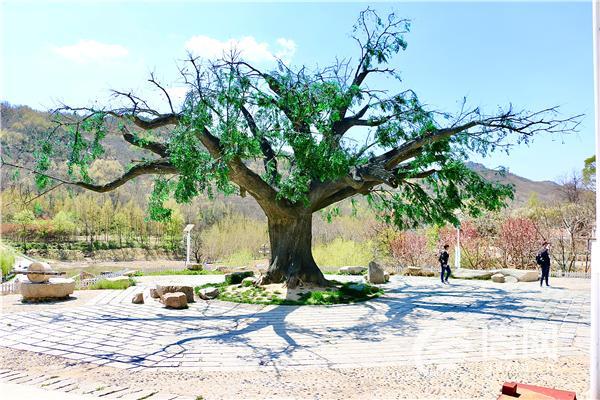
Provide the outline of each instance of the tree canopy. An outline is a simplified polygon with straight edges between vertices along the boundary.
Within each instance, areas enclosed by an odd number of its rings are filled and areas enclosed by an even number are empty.
[[[428,223],[458,223],[455,211],[460,210],[477,217],[482,211],[500,209],[512,195],[511,187],[487,181],[464,165],[471,154],[484,155],[530,141],[536,134],[572,132],[579,123],[579,116],[561,118],[556,107],[535,111],[517,110],[510,105],[490,113],[478,108],[469,108],[464,100],[462,110],[454,114],[439,112],[423,104],[413,89],[406,88],[396,93],[370,85],[376,75],[385,76],[403,85],[395,65],[395,56],[406,49],[410,22],[393,14],[382,18],[372,9],[360,13],[353,32],[358,58],[338,60],[324,68],[287,65],[279,60],[276,70],[267,71],[249,63],[234,50],[217,60],[202,60],[190,55],[180,72],[189,90],[181,109],[175,108],[167,90],[152,75],[148,81],[164,94],[169,112],[160,112],[134,93],[114,91],[116,104],[98,108],[64,106],[54,112],[57,124],[37,154],[38,183],[42,186],[55,177],[48,173],[51,157],[63,143],[62,151],[68,151],[67,162],[71,179],[59,178],[87,189],[102,192],[110,191],[143,174],[157,174],[148,214],[155,219],[169,218],[169,210],[162,205],[172,195],[179,202],[187,202],[201,193],[249,194],[256,199],[271,221],[293,221],[355,195],[364,195],[385,220],[402,228]],[[103,141],[114,129],[130,144],[147,150],[152,156],[136,162],[119,178],[107,183],[93,183],[88,174],[89,163],[103,155]],[[361,142],[350,134],[361,128]]]

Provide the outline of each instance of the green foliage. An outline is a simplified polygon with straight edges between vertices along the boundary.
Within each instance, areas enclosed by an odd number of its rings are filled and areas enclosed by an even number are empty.
[[[24,210],[19,212],[14,215],[13,220],[16,223],[22,225],[27,225],[31,224],[35,221],[35,217],[34,213],[30,210]]]
[[[337,238],[331,242],[324,244],[317,244],[313,249],[313,256],[318,265],[325,267],[355,266],[366,265],[373,259],[373,243],[368,241],[362,243],[358,243],[354,241]]]
[[[126,289],[129,287],[137,285],[134,280],[130,278],[129,280],[125,280],[111,281],[104,279],[99,280],[86,288],[89,290],[95,290],[112,289],[121,290]]]
[[[2,273],[2,277],[5,278],[9,275],[10,272],[13,268],[15,261],[15,252],[11,249],[4,246],[0,246],[0,266]]]
[[[596,172],[596,156],[594,155],[584,160],[584,167],[582,171],[582,176],[584,184],[593,186]]]

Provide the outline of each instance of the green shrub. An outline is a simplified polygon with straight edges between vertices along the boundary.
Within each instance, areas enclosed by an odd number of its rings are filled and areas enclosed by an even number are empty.
[[[12,269],[15,262],[15,254],[13,250],[8,248],[0,247],[0,265],[2,272],[2,277],[6,277]]]
[[[131,278],[127,280],[111,281],[106,279],[102,279],[87,287],[87,289],[91,290],[112,289],[120,289],[118,290],[126,289],[131,286],[135,286],[135,281]]]
[[[251,271],[243,271],[239,272],[233,273],[227,276],[226,275],[225,282],[229,285],[240,284],[244,278],[254,276],[254,273]]]

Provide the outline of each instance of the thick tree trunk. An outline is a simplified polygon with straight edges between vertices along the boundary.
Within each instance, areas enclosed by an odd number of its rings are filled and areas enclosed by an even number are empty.
[[[288,288],[294,288],[303,283],[309,283],[324,286],[328,283],[323,274],[319,269],[313,258],[311,249],[312,235],[312,215],[303,214],[293,218],[273,217],[268,218],[269,235],[271,248],[271,259],[269,268],[266,274],[259,279],[259,284],[280,283],[284,282]]]

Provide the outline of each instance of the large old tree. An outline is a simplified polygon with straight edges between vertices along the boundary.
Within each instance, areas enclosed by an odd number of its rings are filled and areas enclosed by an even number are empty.
[[[114,92],[120,103],[102,108],[63,107],[55,113],[60,127],[40,149],[36,168],[39,183],[43,184],[54,176],[47,171],[52,153],[56,154],[56,143],[62,140],[69,144],[67,161],[73,184],[97,192],[110,191],[141,175],[157,175],[148,211],[153,219],[168,218],[170,212],[161,205],[172,194],[178,202],[188,202],[195,196],[216,190],[229,194],[248,194],[256,200],[267,216],[271,250],[271,265],[259,283],[284,282],[291,288],[302,282],[327,283],[311,254],[311,215],[348,197],[364,195],[385,220],[400,227],[408,227],[423,223],[456,223],[456,209],[476,216],[480,211],[499,209],[512,194],[512,188],[484,180],[463,164],[471,153],[484,154],[530,140],[535,134],[570,131],[577,125],[578,117],[560,118],[554,108],[533,112],[515,110],[511,107],[489,114],[465,106],[454,115],[434,111],[423,105],[410,88],[396,93],[377,87],[387,76],[399,88],[402,84],[396,72],[390,66],[395,55],[406,48],[405,35],[409,22],[392,15],[382,19],[371,9],[360,13],[353,35],[357,44],[358,58],[338,61],[324,69],[295,68],[280,62],[274,71],[263,70],[232,53],[218,60],[201,60],[191,56],[180,71],[189,89],[181,109],[175,109],[166,89],[152,77],[149,81],[163,92],[168,112],[160,112],[131,92]],[[154,157],[136,162],[119,178],[107,183],[92,183],[87,174],[87,165],[103,155],[102,140],[115,129],[128,143],[153,153]]]

